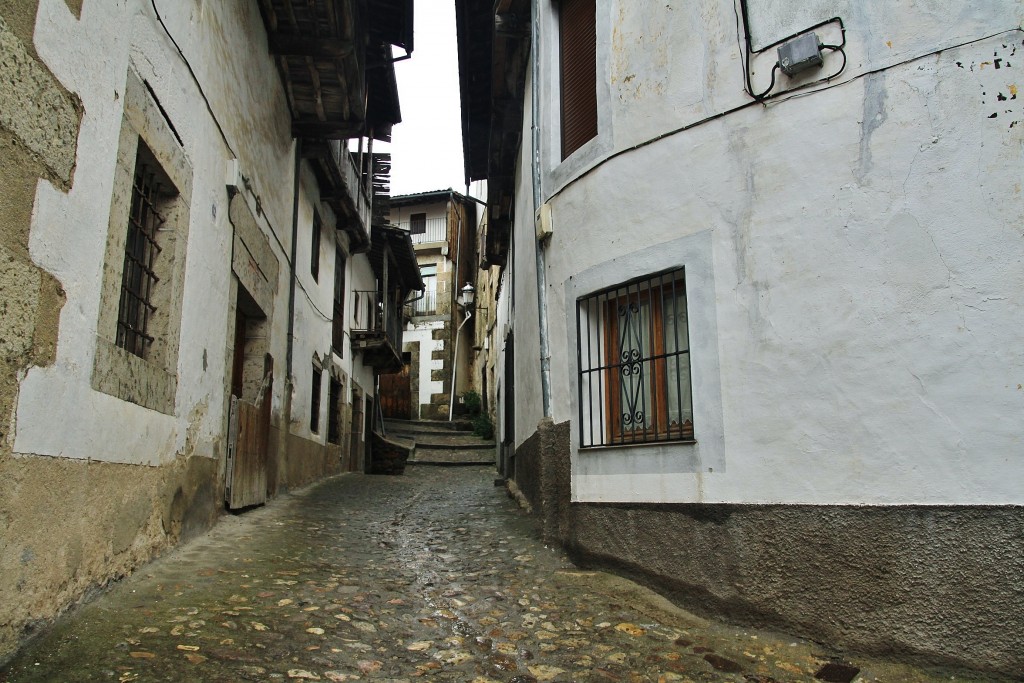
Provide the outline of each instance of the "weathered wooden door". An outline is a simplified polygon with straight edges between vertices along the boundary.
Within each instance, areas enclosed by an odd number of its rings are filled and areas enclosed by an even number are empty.
[[[410,366],[406,363],[399,373],[380,375],[380,388],[379,393],[384,418],[405,419],[411,419],[412,412],[411,397]]]
[[[268,445],[270,414],[270,387],[268,382],[257,404],[251,404],[233,396],[231,402],[226,482],[227,480],[226,499],[228,509],[238,509],[266,503]]]

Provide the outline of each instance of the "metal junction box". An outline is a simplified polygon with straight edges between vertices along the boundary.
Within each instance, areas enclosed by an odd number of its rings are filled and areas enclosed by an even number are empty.
[[[820,67],[823,63],[823,59],[818,38],[815,32],[802,35],[789,41],[778,47],[778,62],[781,69],[786,75],[790,76],[814,67]]]

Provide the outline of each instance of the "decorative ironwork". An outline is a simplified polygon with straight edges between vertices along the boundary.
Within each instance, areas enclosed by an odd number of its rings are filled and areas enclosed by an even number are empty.
[[[580,445],[585,447],[693,440],[693,431],[684,273],[681,268],[600,291],[577,301]]]

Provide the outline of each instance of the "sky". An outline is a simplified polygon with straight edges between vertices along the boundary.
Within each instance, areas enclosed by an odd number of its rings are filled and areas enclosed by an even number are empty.
[[[375,144],[374,151],[389,151],[392,155],[391,196],[451,188],[463,192],[465,188],[461,135],[461,124],[454,0],[415,0],[414,15],[414,47],[412,58],[395,64],[398,83],[402,122],[394,127],[391,145]]]

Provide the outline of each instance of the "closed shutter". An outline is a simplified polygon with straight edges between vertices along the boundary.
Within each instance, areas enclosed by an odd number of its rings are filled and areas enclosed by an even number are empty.
[[[566,158],[586,142],[597,135],[596,56],[596,13],[595,0],[563,0],[560,4],[560,39],[562,126],[562,159]]]

